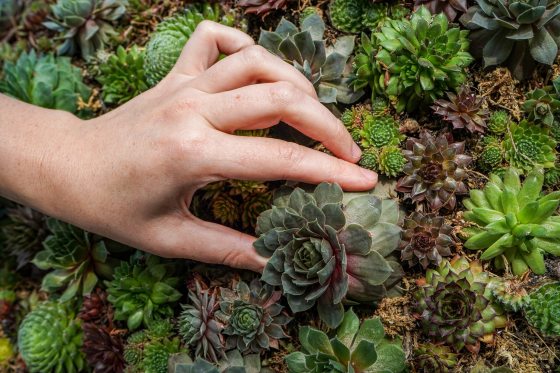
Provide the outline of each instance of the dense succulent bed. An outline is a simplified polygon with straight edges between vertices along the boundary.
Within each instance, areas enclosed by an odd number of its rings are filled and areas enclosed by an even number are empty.
[[[339,116],[364,153],[359,164],[382,174],[380,185],[371,193],[344,193],[337,184],[304,185],[231,180],[208,185],[196,195],[191,209],[197,215],[256,235],[256,251],[270,259],[262,275],[182,260],[167,260],[125,246],[5,200],[0,201],[0,371],[63,372],[455,372],[560,372],[560,165],[557,151],[560,140],[560,68],[556,65],[560,40],[560,6],[554,0],[417,0],[414,4],[363,0],[245,0],[203,3],[175,0],[0,0],[0,92],[39,106],[64,110],[87,119],[108,112],[158,83],[168,73],[198,23],[207,19],[244,30],[263,46],[301,71],[314,85],[321,101]],[[245,131],[237,135],[286,137],[323,151],[320,146],[279,126],[271,131]]]

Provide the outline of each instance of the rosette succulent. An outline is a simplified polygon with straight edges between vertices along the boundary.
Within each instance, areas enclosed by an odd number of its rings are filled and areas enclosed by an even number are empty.
[[[4,36],[4,33],[12,29],[17,26],[19,16],[22,10],[23,4],[22,0],[2,0],[0,3],[0,36]]]
[[[111,23],[122,17],[126,10],[127,0],[58,0],[56,4],[51,6],[53,17],[49,17],[48,21],[43,23],[48,29],[53,30],[62,34],[61,38],[63,42],[57,49],[58,55],[68,55],[72,56],[81,53],[82,58],[87,59],[93,56],[95,51],[102,48],[116,33]]]
[[[399,132],[399,124],[391,115],[377,115],[365,114],[362,123],[363,128],[361,132],[362,139],[361,143],[365,148],[372,146],[379,148],[389,145],[397,145],[406,137]]]
[[[378,166],[379,172],[387,176],[391,177],[395,177],[402,172],[405,165],[407,161],[401,150],[398,146],[387,146],[383,147],[380,151],[378,160],[379,162]]]
[[[179,278],[174,276],[175,268],[172,264],[163,261],[157,257],[151,255],[143,262],[132,260],[131,263],[123,262],[114,270],[114,279],[106,282],[108,298],[115,308],[115,320],[127,320],[128,330],[135,330],[142,324],[148,326],[155,320],[162,318],[169,318],[174,314],[170,303],[176,302],[181,298],[181,294],[176,288],[179,282]]]
[[[449,347],[446,346],[428,343],[417,346],[419,347],[414,350],[414,361],[420,373],[449,373],[453,371],[452,369],[457,365],[457,354],[453,353]]]
[[[503,179],[495,175],[491,175],[491,181],[487,183],[483,190],[471,190],[469,199],[465,199],[463,203],[467,210],[463,215],[466,220],[477,224],[480,229],[478,233],[468,239],[464,245],[467,249],[476,250],[483,250],[480,260],[493,260],[496,268],[505,268],[504,260],[509,263],[515,275],[521,275],[530,269],[537,274],[545,273],[544,252],[554,255],[560,255],[560,248],[557,241],[560,236],[560,220],[556,210],[560,203],[560,192],[556,192],[543,196],[541,192],[544,178],[542,169],[535,169],[528,174],[522,185],[518,174],[514,169],[510,168],[505,171]]]
[[[91,323],[84,323],[82,327],[84,334],[83,351],[89,366],[93,368],[93,373],[120,373],[124,371],[125,365],[123,354],[123,345],[121,336],[116,333],[112,333],[111,329]]]
[[[408,138],[404,154],[408,161],[404,168],[405,176],[398,180],[396,190],[405,193],[405,197],[416,203],[426,203],[431,210],[436,211],[444,208],[452,211],[456,205],[456,195],[467,194],[467,187],[464,181],[466,177],[466,167],[472,162],[472,158],[464,154],[465,146],[463,141],[454,143],[450,135],[442,134],[436,137],[424,130],[418,138]]]
[[[491,281],[488,273],[483,271],[482,266],[477,262],[469,262],[464,258],[457,258],[452,261],[443,260],[437,269],[428,269],[425,280],[420,281],[420,286],[414,295],[416,301],[415,310],[424,332],[429,337],[453,347],[458,352],[465,347],[472,352],[478,352],[480,345],[480,341],[490,342],[496,329],[505,327],[507,319],[502,310],[495,302],[489,285]]]
[[[25,102],[46,108],[64,110],[75,114],[79,112],[79,101],[87,102],[91,94],[91,89],[83,83],[82,76],[80,69],[72,65],[70,59],[65,57],[56,57],[51,54],[38,56],[33,49],[30,53],[23,52],[15,64],[8,61],[4,63],[3,70],[4,75],[0,83],[0,92]]]
[[[342,321],[344,314],[343,300],[347,299],[358,302],[371,303],[376,302],[386,296],[399,294],[399,283],[403,273],[396,259],[391,256],[399,244],[401,230],[398,225],[399,213],[397,202],[390,200],[382,200],[371,195],[344,194],[338,184],[320,183],[311,194],[299,188],[287,194],[276,198],[271,209],[262,213],[257,222],[258,238],[254,245],[260,255],[270,258],[261,277],[263,281],[274,286],[281,286],[292,312],[302,312],[316,306],[320,317],[331,329],[337,327]]]
[[[556,187],[560,184],[560,167],[557,163],[553,168],[548,169],[545,171],[544,180],[544,185],[551,188]]]
[[[112,262],[104,242],[99,238],[71,225],[49,217],[47,221],[48,229],[53,233],[43,241],[44,250],[37,253],[32,262],[39,268],[43,270],[53,270],[44,277],[42,283],[42,289],[49,292],[53,292],[60,288],[65,288],[60,300],[67,301],[78,295],[87,295],[91,293],[98,282],[100,276],[107,279],[112,278]]]
[[[425,6],[433,15],[442,13],[446,15],[449,21],[449,22],[453,22],[457,17],[459,15],[467,12],[467,0],[415,0],[415,9],[421,6]]]
[[[325,25],[321,17],[316,14],[311,14],[302,20],[300,28],[284,18],[280,22],[275,31],[260,30],[259,44],[295,67],[313,84],[322,103],[338,103],[349,104],[355,101],[362,95],[361,91],[354,92],[348,85],[347,79],[343,74],[348,60],[354,49],[354,36],[343,36],[338,38],[333,46],[328,47],[324,39]]]
[[[267,15],[270,11],[284,8],[289,0],[236,0],[236,6],[244,8],[246,14],[255,14],[263,16]]]
[[[525,311],[525,315],[530,325],[536,328],[546,335],[551,336],[556,336],[560,335],[560,283],[550,283],[540,287],[529,295],[527,304],[524,309]]]
[[[207,373],[272,373],[272,370],[262,367],[261,362],[261,357],[257,354],[242,355],[238,350],[232,350],[227,352],[227,357],[219,361],[217,365],[214,364],[199,357],[193,362],[188,354],[183,353],[172,355],[169,364],[169,373],[198,373],[202,372]]]
[[[350,309],[344,314],[344,318],[334,337],[330,339],[324,332],[307,326],[300,328],[299,335],[302,351],[294,352],[285,358],[290,373],[359,373],[397,373],[406,371],[405,355],[400,340],[392,340],[385,336],[383,325],[379,318],[367,319],[361,323],[355,313]]]
[[[486,122],[489,116],[489,111],[483,107],[484,102],[484,98],[477,96],[467,85],[462,85],[457,94],[450,92],[446,92],[449,100],[437,99],[432,107],[435,113],[440,116],[446,121],[451,123],[454,129],[459,129],[464,128],[471,132],[485,132],[486,126]]]
[[[513,312],[517,312],[524,308],[529,299],[526,290],[522,284],[517,282],[514,280],[508,280],[501,278],[495,279],[491,282],[490,286],[492,293],[496,300],[496,301],[500,303],[506,311]]]
[[[492,113],[488,121],[488,129],[492,134],[501,135],[506,133],[507,129],[511,122],[510,116],[505,110],[499,110]]]
[[[82,341],[82,331],[79,320],[75,318],[75,314],[71,307],[68,303],[63,303],[48,301],[40,304],[23,319],[18,332],[18,349],[30,372],[39,372],[43,373],[58,372],[76,373],[83,371],[86,367],[84,356],[81,351]]]
[[[349,33],[357,33],[367,29],[374,30],[381,24],[390,18],[397,19],[402,18],[409,13],[409,10],[397,4],[391,6],[386,3],[377,3],[367,0],[331,0],[329,7],[329,13],[331,22],[334,27],[341,31]],[[401,10],[406,9],[405,13]]]
[[[408,261],[409,266],[413,266],[417,263],[421,264],[424,269],[431,264],[440,265],[442,258],[452,255],[451,248],[454,242],[451,236],[452,231],[452,227],[446,224],[443,217],[432,214],[424,214],[420,212],[414,212],[404,220],[402,239],[400,244],[401,256],[401,260]]]
[[[374,147],[369,147],[371,148],[365,149],[362,153],[362,155],[359,161],[359,165],[365,168],[375,171],[377,171],[379,167],[379,153],[378,149]]]
[[[220,311],[215,315],[225,324],[225,328],[221,333],[226,336],[226,350],[236,349],[243,353],[258,353],[262,350],[272,348],[278,349],[278,340],[288,337],[283,329],[291,320],[279,303],[282,294],[281,291],[275,291],[273,287],[267,284],[263,284],[256,278],[249,285],[242,281],[238,282],[235,290],[221,288]]]
[[[496,141],[485,144],[478,158],[478,164],[481,169],[486,172],[490,172],[498,168],[502,164],[503,158],[503,150],[500,142],[496,140]]]
[[[543,0],[476,0],[477,5],[471,6],[460,20],[463,25],[471,30],[470,36],[472,43],[471,48],[475,56],[483,58],[485,67],[502,64],[506,64],[517,79],[527,79],[533,71],[537,62],[548,65],[552,65],[557,57],[560,40],[560,6],[555,1]]]
[[[371,39],[362,34],[360,51],[354,61],[354,75],[351,83],[357,90],[369,84],[373,92],[373,96],[381,95],[389,98],[398,111],[412,112],[419,107],[424,107],[443,97],[445,92],[455,90],[463,84],[466,76],[464,70],[473,60],[468,51],[468,31],[449,26],[446,16],[442,13],[433,17],[425,7],[421,7],[413,13],[410,19],[395,19],[386,21],[378,32],[373,33]]]
[[[560,111],[560,98],[557,91],[555,90],[553,86],[548,86],[543,88],[534,90],[527,95],[527,99],[522,106],[523,110],[528,113],[528,119],[549,126],[553,125],[555,119],[555,115]]]
[[[195,348],[195,356],[210,360],[216,362],[221,358],[225,357],[224,350],[224,338],[221,333],[224,327],[222,323],[216,319],[214,314],[219,307],[219,304],[216,298],[216,292],[208,289],[202,290],[200,282],[196,281],[196,291],[189,291],[188,296],[191,304],[182,305],[182,311],[178,320],[178,325],[179,333],[183,340],[186,344]]]

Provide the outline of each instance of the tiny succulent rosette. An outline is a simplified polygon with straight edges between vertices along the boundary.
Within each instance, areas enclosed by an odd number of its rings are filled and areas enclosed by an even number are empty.
[[[553,86],[549,86],[531,91],[527,96],[527,100],[523,103],[522,107],[525,112],[528,113],[528,119],[535,122],[544,124],[548,126],[552,125],[555,119],[555,115],[560,111],[560,98],[557,91],[554,89],[557,85]],[[560,84],[559,80],[556,84]]]
[[[324,39],[325,23],[319,15],[311,14],[302,20],[300,28],[283,17],[275,31],[260,30],[259,44],[295,67],[313,84],[321,102],[326,104],[339,102],[345,104],[353,103],[362,96],[363,91],[353,91],[348,84],[348,79],[344,74],[345,67],[354,49],[354,36],[340,36],[333,45],[328,47]]]
[[[257,230],[259,237],[254,245],[259,254],[270,258],[263,272],[262,281],[275,286],[281,286],[292,312],[302,312],[317,306],[319,317],[331,328],[337,327],[342,321],[344,314],[343,300],[367,303],[374,303],[386,296],[399,294],[399,283],[404,271],[392,255],[399,245],[401,229],[397,224],[399,220],[398,204],[392,200],[382,200],[370,194],[345,194],[337,184],[320,183],[311,194],[299,188],[275,199],[272,209],[264,212],[258,219]]]
[[[464,142],[453,142],[451,135],[447,134],[441,134],[436,137],[428,132],[422,131],[419,138],[408,138],[404,154],[408,161],[403,170],[405,174],[397,183],[397,191],[402,192],[415,203],[425,203],[431,211],[437,211],[441,209],[454,210],[457,203],[457,195],[463,195],[469,193],[465,181],[467,174],[466,168],[472,161],[472,157],[464,154],[465,148]]]
[[[98,373],[120,373],[124,371],[125,367],[125,363],[123,355],[124,348],[121,336],[117,333],[112,333],[112,330],[104,326],[100,326],[93,323],[83,323],[82,328],[84,333],[83,338],[84,340],[82,349],[89,365],[93,368],[93,372]]]
[[[361,133],[362,139],[361,143],[365,148],[372,146],[379,148],[390,145],[398,145],[405,137],[399,130],[399,124],[391,115],[374,115],[368,113],[364,115],[362,124],[363,128],[360,133]]]
[[[266,15],[271,11],[285,8],[289,0],[236,0],[236,6],[243,8],[246,14],[254,14],[259,15],[264,17]]]
[[[222,359],[216,364],[198,357],[193,361],[188,354],[184,353],[175,354],[170,357],[168,372],[173,373],[258,373],[272,373],[272,370],[262,367],[260,354],[253,354],[243,355],[237,350],[231,350],[226,353],[226,358]]]
[[[527,171],[529,171],[536,167],[550,168],[553,167],[556,160],[556,142],[549,134],[546,128],[541,127],[524,120],[517,125],[510,125],[511,133],[506,136],[503,143],[505,159],[509,162],[510,166]]]
[[[448,346],[426,343],[418,346],[414,351],[414,359],[415,365],[421,373],[451,373],[457,364],[457,354],[452,352],[452,351]]]
[[[537,329],[544,334],[548,336],[560,336],[560,283],[556,282],[544,285],[529,294],[527,303],[524,308],[525,315],[530,325]]]
[[[331,0],[329,7],[329,14],[332,25],[339,30],[348,33],[358,33],[364,30],[373,30],[389,19],[397,19],[402,18],[407,15],[410,11],[406,8],[398,4],[389,5],[388,3],[374,2],[367,0]]]
[[[290,373],[330,373],[334,372],[347,373],[359,372],[364,373],[397,373],[406,371],[405,355],[400,340],[391,340],[385,336],[383,325],[379,318],[366,319],[362,323],[351,309],[344,314],[344,318],[334,337],[330,338],[323,332],[308,326],[300,327],[299,338],[302,350],[292,353],[285,358]]]
[[[415,9],[421,6],[425,6],[433,15],[442,13],[446,15],[449,21],[449,22],[453,22],[458,16],[466,12],[468,7],[467,0],[415,0]]]
[[[428,337],[452,347],[457,351],[461,351],[465,347],[472,352],[478,352],[480,345],[480,341],[490,342],[496,329],[505,327],[507,319],[501,307],[495,302],[489,285],[491,281],[488,273],[483,271],[482,266],[477,262],[468,262],[466,258],[456,258],[450,262],[444,259],[437,269],[429,269],[424,280],[420,282],[420,286],[414,295],[416,301],[415,310],[424,332]]]
[[[499,278],[492,281],[490,285],[493,295],[498,303],[500,303],[507,312],[517,312],[522,310],[529,301],[528,293],[523,285],[515,279],[509,279]]]
[[[491,114],[489,119],[487,125],[489,132],[495,135],[501,135],[505,134],[508,128],[511,123],[511,119],[507,111],[503,110],[497,110]]]
[[[447,92],[448,100],[442,99],[437,99],[432,107],[435,114],[439,115],[446,121],[451,123],[454,129],[460,129],[464,128],[473,133],[475,132],[484,133],[486,128],[486,122],[489,117],[489,111],[483,107],[484,102],[484,98],[478,96],[471,90],[469,86],[463,85],[456,94],[452,92]]]
[[[238,282],[235,290],[221,288],[220,310],[216,315],[218,319],[223,321],[225,327],[222,332],[226,337],[225,350],[238,349],[242,354],[255,353],[272,348],[279,349],[278,339],[287,338],[284,328],[293,319],[287,315],[279,301],[282,295],[281,291],[277,291],[270,285],[261,283],[257,278],[249,284],[242,281]]]
[[[491,175],[490,180],[483,190],[471,190],[469,199],[464,199],[463,203],[467,210],[463,215],[466,220],[477,224],[478,232],[468,239],[464,245],[467,249],[476,250],[482,250],[481,260],[494,260],[494,265],[499,269],[503,269],[506,264],[504,260],[510,265],[514,274],[519,276],[530,269],[537,274],[545,274],[544,252],[554,255],[560,255],[560,247],[557,242],[560,237],[560,218],[556,212],[560,202],[560,192],[554,192],[547,195],[541,195],[544,178],[543,169],[536,169],[529,173],[522,184],[519,175],[514,169],[510,168],[505,171],[503,179],[495,175]]]

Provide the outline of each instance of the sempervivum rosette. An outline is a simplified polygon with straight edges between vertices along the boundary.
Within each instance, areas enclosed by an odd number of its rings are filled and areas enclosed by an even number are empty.
[[[263,273],[262,280],[274,286],[281,286],[293,313],[305,311],[317,304],[319,316],[329,327],[334,328],[340,324],[344,315],[343,300],[373,303],[385,296],[398,293],[402,268],[391,255],[399,244],[401,229],[397,224],[399,217],[398,205],[393,200],[382,200],[372,195],[345,194],[337,184],[322,183],[310,194],[298,187],[289,194],[276,198],[272,208],[262,213],[257,222],[257,233],[261,235],[255,244],[258,253],[270,258]]]

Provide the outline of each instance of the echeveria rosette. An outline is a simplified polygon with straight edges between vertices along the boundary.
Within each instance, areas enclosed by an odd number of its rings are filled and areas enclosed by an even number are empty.
[[[475,132],[484,133],[486,128],[486,122],[489,117],[489,111],[483,107],[484,98],[477,95],[467,85],[463,85],[459,89],[457,93],[447,92],[448,100],[442,99],[437,99],[432,107],[435,114],[439,115],[446,121],[451,123],[454,129],[459,129],[464,128],[473,133]]]
[[[300,328],[299,335],[301,346],[301,351],[293,352],[285,358],[290,373],[400,373],[406,370],[405,354],[402,348],[402,343],[399,339],[391,340],[385,336],[383,325],[379,318],[366,319],[361,323],[355,313],[350,309],[344,315],[343,321],[336,331],[336,335],[331,339],[322,331],[306,326]]]
[[[524,120],[517,125],[511,125],[509,133],[507,134],[503,143],[505,159],[509,162],[511,166],[525,171],[529,171],[536,167],[550,168],[553,167],[556,160],[556,141],[551,137],[546,129],[528,122]]]
[[[168,372],[173,373],[258,373],[272,373],[271,369],[262,367],[260,354],[251,354],[243,355],[237,350],[231,350],[226,353],[226,358],[222,359],[216,364],[210,362],[199,357],[193,361],[190,356],[186,353],[175,354],[170,357]]]
[[[414,294],[416,315],[422,326],[424,333],[429,337],[439,342],[443,342],[458,351],[466,347],[470,352],[478,352],[481,340],[490,341],[496,329],[505,327],[507,319],[503,314],[501,307],[495,303],[490,286],[491,280],[488,273],[483,271],[482,266],[477,262],[468,262],[466,258],[456,258],[450,262],[444,259],[437,269],[428,269],[425,280],[420,282],[421,286]]]
[[[421,6],[425,6],[433,15],[442,13],[446,15],[449,21],[452,22],[456,19],[458,15],[465,13],[467,10],[467,0],[415,0],[415,9]]]
[[[401,229],[397,224],[399,219],[398,204],[392,200],[382,200],[371,195],[344,194],[338,184],[320,183],[311,194],[297,188],[290,193],[276,198],[271,209],[264,212],[257,221],[257,232],[260,236],[254,245],[260,255],[270,258],[263,272],[262,280],[274,286],[281,286],[293,312],[303,312],[317,305],[319,316],[329,327],[334,328],[341,324],[344,314],[343,300],[348,300],[366,303],[376,302],[388,295],[398,294],[402,268],[391,255],[399,245]]]
[[[263,16],[267,15],[270,11],[285,8],[288,0],[236,0],[236,6],[244,8],[245,14],[254,14],[258,15]]]
[[[560,256],[560,246],[557,242],[560,238],[560,217],[555,213],[560,203],[560,192],[554,192],[547,195],[541,195],[544,177],[542,169],[536,169],[529,173],[522,184],[518,173],[514,169],[510,168],[505,171],[503,179],[495,175],[491,175],[490,180],[483,190],[471,190],[469,199],[465,199],[463,203],[467,210],[464,214],[465,219],[478,225],[478,232],[467,240],[464,245],[467,249],[476,250],[482,250],[481,260],[494,260],[494,264],[499,270],[505,267],[504,259],[508,262],[512,269],[514,274],[520,276],[530,268],[535,274],[545,274],[544,253]]]
[[[527,100],[523,103],[522,107],[525,112],[528,113],[528,119],[535,122],[544,124],[548,126],[552,126],[555,120],[555,114],[558,114],[560,107],[560,96],[553,86],[545,86],[547,87],[536,89],[527,94]]]
[[[560,336],[560,283],[556,282],[552,283],[546,284],[529,294],[527,303],[524,308],[526,318],[530,325],[534,327],[547,336]]]
[[[423,373],[451,373],[457,364],[457,354],[452,352],[448,346],[440,345],[430,343],[426,343],[418,346],[414,351],[414,362],[419,371]]]

